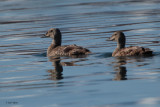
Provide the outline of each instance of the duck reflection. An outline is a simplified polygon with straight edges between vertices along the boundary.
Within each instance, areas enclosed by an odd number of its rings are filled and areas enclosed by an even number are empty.
[[[116,62],[113,63],[115,63],[114,68],[115,71],[117,71],[115,75],[115,78],[112,80],[118,81],[123,80],[127,80],[127,79],[126,75],[127,71],[126,67],[124,66],[126,63],[126,57],[116,57]]]
[[[126,73],[127,71],[125,66],[119,66],[119,69],[118,70],[120,71],[116,72],[115,78],[112,80],[118,80],[116,81],[123,80],[127,80],[126,75]]]
[[[127,63],[131,63],[135,65],[137,67],[145,66],[146,65],[150,64],[149,62],[148,64],[146,57],[127,57],[123,56],[125,57],[114,57],[115,59],[113,63],[112,61],[113,68],[114,66],[114,71],[116,71],[115,78],[112,80],[118,80],[116,81],[121,80],[128,80],[127,75],[127,70],[126,65]]]
[[[63,70],[63,66],[81,66],[74,63],[84,61],[88,60],[86,59],[78,59],[77,61],[65,62],[61,62],[61,58],[59,57],[48,57],[50,62],[52,62],[52,64],[54,68],[55,69],[50,69],[46,71],[50,73],[49,76],[51,77],[48,79],[55,80],[59,80],[63,79],[63,72],[62,74]],[[74,56],[76,55],[72,56],[72,58],[85,58],[86,56],[87,55],[83,56],[85,55],[81,56],[83,55],[79,56]]]
[[[60,62],[60,57],[53,57],[55,58],[51,57],[50,56],[50,61],[51,61],[54,67],[54,69],[47,70],[47,72],[51,73],[50,74],[50,78],[48,79],[55,80],[59,80],[63,79],[63,73],[62,75],[63,69],[63,68]]]

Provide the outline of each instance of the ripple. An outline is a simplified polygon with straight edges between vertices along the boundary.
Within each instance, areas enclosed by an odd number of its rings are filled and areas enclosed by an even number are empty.
[[[159,106],[159,91],[160,69],[159,65],[160,57],[160,36],[159,25],[160,7],[159,9],[160,1],[158,0],[143,0],[139,1],[135,0],[129,0],[113,1],[109,0],[79,1],[59,1],[41,0],[37,1],[29,0],[0,0],[0,7],[1,16],[0,26],[1,38],[0,47],[0,88],[2,106],[10,106],[5,104],[6,101],[15,101],[19,103],[14,106],[30,106],[30,101],[37,103],[31,105],[35,106],[39,105],[44,106],[75,106],[79,107],[86,106],[91,107],[104,106],[144,106],[148,104],[152,106]],[[51,43],[51,39],[42,40],[41,35],[45,34],[52,27],[60,28],[62,32],[62,45],[75,44],[88,48],[92,51],[92,54],[84,57],[54,57],[50,58],[46,57],[46,50]],[[127,40],[127,46],[133,46],[137,45],[151,48],[154,52],[154,56],[150,57],[112,57],[111,55],[116,47],[116,43],[112,41],[106,41],[106,39],[112,35],[112,33],[120,30],[125,33]]]

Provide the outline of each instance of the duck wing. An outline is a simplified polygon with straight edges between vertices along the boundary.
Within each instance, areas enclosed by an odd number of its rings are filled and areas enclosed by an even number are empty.
[[[130,46],[132,47],[127,47],[120,50],[114,55],[117,56],[151,56],[152,54],[152,50],[151,50],[148,48],[141,47],[137,46]]]
[[[68,53],[70,55],[83,55],[91,53],[89,50],[80,46],[74,45],[70,45],[66,46],[66,47],[63,51],[65,52],[63,53]]]
[[[59,46],[53,49],[51,53],[48,55],[51,56],[58,55],[63,56],[78,55],[83,55],[91,53],[89,50],[80,46],[74,45],[65,45],[63,46]]]

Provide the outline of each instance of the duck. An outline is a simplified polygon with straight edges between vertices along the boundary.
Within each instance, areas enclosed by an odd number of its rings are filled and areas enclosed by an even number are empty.
[[[113,35],[107,40],[116,41],[117,43],[117,47],[112,54],[113,57],[122,56],[151,56],[153,55],[153,51],[151,49],[138,46],[135,46],[125,47],[126,39],[125,34],[121,31],[117,31],[113,33]]]
[[[80,46],[74,45],[76,44],[70,45],[62,45],[62,35],[60,29],[56,28],[52,28],[50,29],[49,29],[47,33],[44,35],[43,34],[43,39],[44,37],[48,37],[52,38],[52,42],[50,46],[48,47],[47,52],[47,56],[65,56],[80,55],[87,55],[91,53],[92,52],[88,49],[84,48]]]

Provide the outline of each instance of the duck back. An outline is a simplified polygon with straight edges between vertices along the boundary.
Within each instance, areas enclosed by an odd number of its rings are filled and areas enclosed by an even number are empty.
[[[123,48],[119,50],[116,49],[113,53],[112,56],[151,56],[152,54],[152,50],[148,49],[150,48],[145,48],[137,46],[133,46],[129,47]]]
[[[64,56],[79,55],[85,55],[91,53],[89,50],[80,46],[74,45],[66,45],[62,46],[58,46],[52,49],[52,51],[48,51],[47,54],[47,56],[53,56],[57,55]]]

